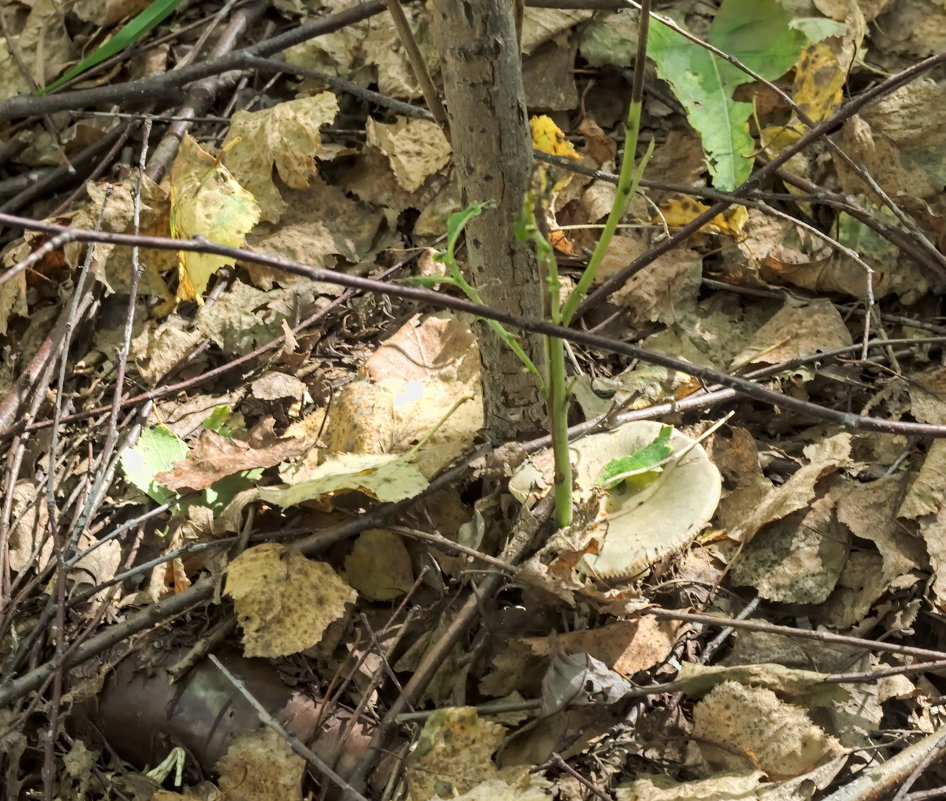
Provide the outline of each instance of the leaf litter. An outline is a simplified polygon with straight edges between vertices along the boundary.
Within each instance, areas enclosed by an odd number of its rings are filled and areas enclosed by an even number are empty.
[[[393,296],[362,295],[249,260],[104,243],[42,246],[48,235],[8,233],[3,258],[7,270],[32,259],[0,287],[4,442],[8,445],[3,519],[3,613],[0,613],[4,701],[34,702],[9,708],[1,741],[8,789],[39,782],[44,748],[48,798],[110,798],[139,781],[141,797],[302,798],[331,769],[375,793],[397,777],[392,757],[381,761],[371,779],[357,775],[369,743],[403,759],[403,784],[388,791],[422,801],[436,797],[823,798],[859,774],[884,772],[894,732],[920,748],[938,730],[946,500],[942,443],[894,432],[869,434],[729,395],[701,401],[706,389],[685,373],[573,346],[573,421],[598,427],[573,443],[581,494],[572,530],[544,533],[523,558],[503,562],[504,548],[540,509],[551,472],[543,467],[542,442],[512,443],[463,467],[484,438],[476,322]],[[788,172],[650,263],[585,319],[609,337],[748,377],[791,396],[848,412],[945,425],[938,294],[943,284],[942,82],[921,76],[883,95],[783,165]],[[387,13],[319,35],[286,51],[287,63],[351,83],[283,76],[210,101],[220,117],[200,117],[168,152],[159,118],[141,173],[111,151],[111,174],[87,166],[97,143],[126,130],[138,152],[144,147],[137,121],[65,113],[1,125],[6,210],[87,230],[185,238],[198,236],[304,264],[395,281],[415,275],[437,278],[431,255],[461,203],[449,143],[436,125],[390,102],[423,96]],[[921,15],[909,4],[816,3],[818,12],[725,0],[717,14],[690,2],[674,7],[675,21],[774,81],[760,83],[657,22],[643,130],[658,144],[600,280],[617,277],[753,171],[753,158],[775,158],[865,88],[873,70],[895,72],[938,50],[942,8]],[[637,32],[636,13],[526,8],[521,46],[528,104],[551,144],[541,149],[613,173]],[[87,732],[88,722],[114,733],[116,723],[86,705],[102,706],[132,686],[121,665],[140,637],[148,655],[133,669],[155,671],[152,649],[229,649],[247,692],[295,687],[350,723],[302,735],[317,759],[306,776],[279,731],[234,730],[192,708],[172,722],[153,710],[107,743]],[[8,98],[46,86],[142,7],[113,3],[63,9],[44,0],[21,0],[5,18],[0,42],[0,115]],[[548,219],[566,281],[575,277],[615,197],[608,177],[558,171]],[[138,773],[169,755],[151,747],[173,725],[212,734],[185,759],[181,796]],[[206,18],[184,7],[147,36],[172,36],[171,49],[153,48],[154,70],[194,48]],[[669,425],[670,462],[650,461],[614,487],[600,479],[605,463],[649,451]],[[64,671],[64,684],[38,689],[84,632],[129,632]],[[349,3],[276,3],[269,17],[279,28],[345,10]],[[80,78],[85,89],[136,78],[143,65],[122,57]],[[427,11],[405,9],[436,83],[441,55],[431,46]],[[57,168],[75,162],[75,177],[36,197],[14,178],[52,181]],[[941,787],[942,768],[924,765],[917,789]],[[198,784],[197,764],[217,762],[214,787]],[[406,684],[421,707],[397,706]],[[272,709],[293,732],[290,704]],[[696,445],[714,420],[734,417]],[[719,625],[685,619],[697,609]],[[34,734],[57,719],[53,738]]]

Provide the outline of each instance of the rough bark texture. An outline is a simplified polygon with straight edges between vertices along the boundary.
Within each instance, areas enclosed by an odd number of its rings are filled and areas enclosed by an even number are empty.
[[[542,285],[531,250],[516,240],[512,229],[531,179],[532,153],[512,6],[509,0],[434,0],[431,5],[434,40],[440,53],[455,164],[463,203],[492,200],[498,205],[470,221],[466,231],[470,279],[489,306],[532,317],[543,317]],[[545,413],[534,377],[524,371],[519,359],[482,323],[478,331],[482,360],[487,432],[494,441],[520,438],[545,429]],[[521,342],[540,370],[544,361],[542,338],[534,337]]]

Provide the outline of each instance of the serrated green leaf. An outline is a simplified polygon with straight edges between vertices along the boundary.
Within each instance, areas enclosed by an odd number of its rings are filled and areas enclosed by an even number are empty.
[[[715,187],[722,190],[732,190],[746,180],[751,172],[756,145],[749,134],[748,124],[752,104],[733,101],[733,93],[739,86],[752,80],[746,73],[659,23],[650,29],[647,54],[655,61],[659,75],[671,85],[676,96],[685,107],[688,120],[701,136]],[[803,48],[812,42],[808,31],[833,30],[825,26],[806,26],[804,31],[790,26],[791,14],[776,0],[724,0],[710,28],[708,41],[768,80],[778,79],[796,62]]]

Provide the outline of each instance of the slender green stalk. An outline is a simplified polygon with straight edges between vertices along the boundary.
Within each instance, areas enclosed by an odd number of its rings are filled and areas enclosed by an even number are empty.
[[[650,0],[644,0],[642,12],[634,83],[625,134],[624,155],[615,198],[604,228],[589,263],[564,305],[560,307],[560,288],[554,251],[536,225],[531,225],[538,258],[545,265],[549,280],[549,315],[552,323],[568,326],[579,304],[590,288],[607,252],[610,242],[636,191],[645,166],[653,150],[652,141],[638,165],[635,160],[640,127],[643,85],[642,78],[645,66],[647,30]],[[570,526],[573,520],[572,485],[572,472],[568,433],[568,389],[566,385],[564,342],[557,338],[548,338],[548,381],[547,404],[550,423],[555,474],[555,515],[558,528]]]
[[[543,377],[539,370],[522,347],[516,337],[497,321],[493,320],[486,320],[489,326],[517,356],[529,372],[536,376],[540,384],[540,391],[543,387]],[[484,306],[484,302],[475,287],[468,283],[460,273],[457,267],[457,274],[453,283],[465,293],[470,300]]]
[[[624,153],[614,202],[592,256],[580,279],[564,305],[562,315],[562,325],[569,325],[578,306],[589,290],[599,270],[617,227],[627,210],[630,200],[636,192],[645,167],[653,151],[654,143],[650,143],[639,164],[634,161],[639,137],[646,52],[646,45],[650,5],[650,0],[644,0],[641,5],[638,51],[635,63],[634,81],[625,132]]]
[[[572,491],[572,470],[568,431],[568,389],[566,385],[564,343],[561,338],[549,337],[547,341],[547,351],[549,359],[547,405],[550,421],[554,468],[555,517],[558,529],[572,525],[573,514]]]
[[[548,190],[548,172],[541,166],[535,175],[532,189],[527,193],[517,231],[520,240],[532,242],[537,259],[547,275],[548,318],[552,323],[567,326],[593,283],[619,223],[627,211],[630,199],[636,193],[643,170],[653,151],[652,142],[638,164],[635,159],[640,127],[650,0],[643,0],[634,80],[625,133],[624,152],[615,199],[594,252],[583,274],[565,303],[561,303],[561,287],[555,253],[539,223],[537,213]],[[544,393],[550,424],[555,474],[554,481],[555,516],[558,528],[569,527],[573,522],[572,471],[568,434],[569,389],[566,378],[564,341],[558,338],[547,337],[547,370],[544,379],[513,336],[499,324],[491,322],[497,332],[531,372],[539,377],[540,389]],[[486,204],[473,204],[448,220],[448,245],[437,257],[448,266],[448,276],[442,279],[423,279],[432,282],[439,280],[456,285],[473,301],[481,302],[477,290],[462,276],[454,256],[454,246],[467,220],[481,212]]]
[[[572,470],[568,434],[568,417],[569,389],[566,382],[564,341],[558,338],[546,337],[546,351],[548,364],[547,377],[546,405],[550,424],[554,469],[554,490],[556,526],[562,528],[570,526],[573,518],[572,491]],[[538,190],[534,187],[526,198],[525,219],[525,232],[533,245],[540,267],[544,268],[547,280],[548,304],[548,318],[552,323],[562,324],[561,285],[557,261],[552,247],[538,223],[536,210],[548,187],[540,186]],[[546,183],[549,177],[543,173],[538,183]]]
[[[447,269],[447,275],[440,278],[416,278],[411,281],[419,285],[431,285],[439,283],[446,283],[456,286],[473,302],[483,305],[483,300],[475,287],[469,283],[463,275],[456,260],[455,249],[460,236],[468,221],[493,204],[487,202],[471,203],[467,208],[450,215],[447,224],[447,244],[444,250],[436,254],[435,259],[443,263]],[[514,335],[496,320],[486,320],[488,325],[517,356],[529,372],[537,378],[541,392],[546,392],[543,375],[526,353]]]

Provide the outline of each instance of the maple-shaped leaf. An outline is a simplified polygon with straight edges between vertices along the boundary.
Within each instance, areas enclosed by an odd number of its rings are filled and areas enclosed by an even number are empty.
[[[187,239],[199,235],[213,242],[233,247],[243,247],[245,236],[260,220],[260,208],[254,196],[240,185],[216,157],[203,150],[191,136],[185,134],[171,171],[170,206],[171,235],[176,238]],[[199,304],[212,274],[221,267],[233,265],[235,260],[226,256],[189,252],[179,252],[180,276],[177,295],[179,300],[196,300]]]

